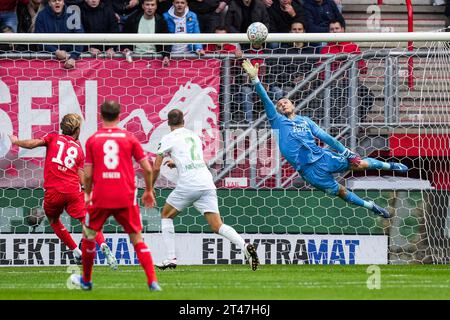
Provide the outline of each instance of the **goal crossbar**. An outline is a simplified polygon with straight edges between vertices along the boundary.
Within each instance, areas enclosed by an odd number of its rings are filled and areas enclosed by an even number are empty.
[[[7,33],[0,33],[0,43],[23,43],[34,44],[55,42],[63,44],[71,44],[108,43],[117,44],[144,43],[146,42],[160,44],[185,43],[250,43],[245,33],[229,34],[216,34],[212,33],[196,34],[93,34],[79,33],[59,34],[57,33],[51,34]],[[274,33],[268,35],[266,42],[340,42],[344,41],[365,42],[419,41],[450,41],[450,33],[442,32],[416,32],[412,33],[404,32],[394,32],[392,33],[305,33],[301,34],[297,33]]]

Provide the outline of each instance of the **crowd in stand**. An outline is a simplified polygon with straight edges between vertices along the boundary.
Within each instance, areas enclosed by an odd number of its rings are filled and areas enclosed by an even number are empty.
[[[341,0],[1,0],[0,5],[0,32],[41,33],[198,33],[245,33],[249,25],[254,22],[263,22],[268,28],[270,33],[304,33],[345,32],[345,22],[342,12]],[[73,45],[14,46],[0,45],[0,51],[19,50],[41,50],[53,53],[56,58],[62,61],[65,68],[70,69],[75,67],[75,62],[82,52],[89,52],[93,57],[102,54],[111,56],[119,52],[128,57],[133,53],[140,54],[162,54],[164,67],[170,64],[170,54],[192,52],[202,56],[206,53],[232,53],[236,58],[240,58],[245,54],[273,53],[277,54],[346,53],[361,53],[355,43],[292,43],[288,44],[268,43],[263,45],[233,44],[181,44],[165,45],[141,44],[116,46],[100,44],[92,44],[88,47]],[[278,59],[271,65],[270,60],[253,59],[253,63],[259,62],[262,66],[260,70],[262,79],[266,78],[267,88],[275,101],[297,85],[317,63],[305,60],[302,64],[297,61]],[[253,98],[254,94],[253,89],[241,71],[240,76],[236,76],[233,83],[239,86],[239,102],[244,108],[245,118],[252,123]],[[366,66],[360,64],[360,70]]]
[[[254,22],[263,22],[271,33],[291,32],[291,27],[294,22],[303,24],[304,32],[328,32],[330,21],[339,20],[345,25],[339,0],[145,0],[2,0],[0,4],[0,27],[2,32],[41,33],[214,33],[218,27],[223,31],[233,33],[245,33],[249,25]],[[170,47],[171,53],[195,52],[202,56],[205,52],[206,46],[177,44]],[[113,46],[91,45],[88,51],[94,55],[104,52],[113,55],[118,48]],[[168,51],[168,47],[146,46],[141,45],[136,48],[124,47],[129,50],[134,49],[139,53],[151,53]],[[55,53],[58,58],[76,59],[80,52],[64,54]],[[277,49],[279,44],[269,43],[267,49]],[[58,50],[53,46],[46,46],[44,50],[54,52]],[[60,51],[67,51],[59,47]],[[75,47],[73,51],[79,51]],[[244,46],[244,50],[249,48]]]

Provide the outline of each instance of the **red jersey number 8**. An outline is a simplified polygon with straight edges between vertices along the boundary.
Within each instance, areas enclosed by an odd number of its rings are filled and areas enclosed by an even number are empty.
[[[104,155],[104,163],[106,167],[110,170],[112,170],[116,169],[119,164],[119,159],[118,155],[119,151],[119,145],[113,140],[108,140],[104,143],[103,147]]]

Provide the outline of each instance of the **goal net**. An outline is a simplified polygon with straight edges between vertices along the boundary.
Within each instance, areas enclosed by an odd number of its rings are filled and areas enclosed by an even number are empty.
[[[449,263],[450,115],[450,47],[445,33],[432,32],[439,40],[414,39],[414,33],[400,41],[362,41],[352,34],[341,34],[338,43],[334,34],[317,36],[311,34],[269,35],[268,42],[260,46],[251,46],[243,35],[206,35],[202,38],[168,42],[150,37],[136,41],[116,38],[102,44],[116,49],[114,56],[93,56],[87,51],[94,41],[67,38],[60,46],[69,53],[77,50],[74,68],[70,69],[42,44],[59,43],[55,38],[38,42],[29,34],[27,40],[0,36],[0,265],[66,264],[71,257],[64,245],[54,236],[42,209],[44,148],[29,150],[10,146],[8,134],[17,135],[19,139],[39,138],[50,132],[59,132],[59,122],[67,112],[79,113],[84,119],[80,140],[82,144],[100,127],[99,105],[106,99],[115,99],[123,106],[119,126],[134,133],[150,158],[154,158],[159,140],[169,132],[167,113],[176,107],[184,112],[186,127],[197,132],[202,138],[205,158],[217,183],[220,211],[224,221],[257,245],[263,264],[358,264]],[[272,100],[287,97],[293,101],[299,114],[309,117],[346,146],[362,156],[404,163],[411,169],[403,174],[381,171],[346,172],[335,177],[339,182],[366,200],[371,200],[390,211],[391,219],[382,219],[366,209],[347,204],[341,199],[327,195],[304,182],[281,155],[260,100],[240,65],[245,57],[260,65],[260,77]],[[199,259],[181,258],[180,263],[205,264],[231,264],[243,262],[243,255],[219,237],[213,235],[203,218],[194,208],[189,208],[176,217],[177,252],[188,252]],[[178,180],[176,171],[163,166],[157,185],[157,208],[141,210],[145,238],[159,259],[160,208]],[[122,228],[111,218],[103,228],[109,242],[123,263],[133,263],[133,256],[128,253]],[[162,58],[170,44],[201,44],[205,50],[204,57],[191,52],[170,55],[169,64],[165,65]],[[62,221],[78,240],[81,236],[81,224],[64,213]],[[138,49],[150,43],[159,49],[157,54],[141,54]],[[138,170],[138,186],[142,192],[143,182]],[[124,47],[132,50],[131,54],[123,55]],[[408,48],[407,40],[414,40],[414,46]]]

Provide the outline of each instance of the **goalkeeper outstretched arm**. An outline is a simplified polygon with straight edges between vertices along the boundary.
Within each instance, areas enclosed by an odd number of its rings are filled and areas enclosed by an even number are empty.
[[[258,74],[259,64],[255,64],[254,67],[251,62],[247,59],[241,64],[251,80],[252,84],[256,86],[255,87],[257,93],[261,99],[263,103],[265,110],[269,120],[273,120],[278,114],[276,108],[274,104],[270,99],[266,91],[258,78]]]

